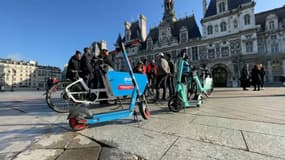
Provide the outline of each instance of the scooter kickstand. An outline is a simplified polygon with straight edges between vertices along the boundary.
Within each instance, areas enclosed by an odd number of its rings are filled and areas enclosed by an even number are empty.
[[[138,117],[138,115],[136,111],[133,112],[134,120],[134,121],[139,122]]]

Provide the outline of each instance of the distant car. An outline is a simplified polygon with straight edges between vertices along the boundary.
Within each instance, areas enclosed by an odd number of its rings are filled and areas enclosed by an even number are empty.
[[[5,91],[5,87],[4,86],[0,86],[0,91],[3,91],[1,92]]]

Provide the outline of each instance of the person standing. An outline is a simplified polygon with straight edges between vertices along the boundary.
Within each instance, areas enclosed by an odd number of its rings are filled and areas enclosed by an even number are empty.
[[[174,82],[175,74],[175,66],[172,60],[171,59],[171,55],[169,54],[167,54],[167,59],[170,70],[170,73],[168,77],[167,82],[169,90],[169,97],[170,97],[174,96],[175,92],[175,86]]]
[[[74,81],[76,80],[76,73],[72,72],[74,71],[78,71],[79,73],[80,69],[80,64],[81,56],[81,52],[77,50],[75,53],[70,59],[68,63],[67,71],[66,74],[66,78],[71,80]]]
[[[155,84],[156,84],[157,70],[157,65],[155,64],[155,60],[152,60],[147,66],[147,75],[150,88],[152,92],[154,92]]]
[[[245,91],[249,90],[246,88],[248,87],[250,82],[249,81],[249,77],[248,64],[244,64],[244,65],[241,71],[241,75],[240,79],[241,83],[241,87],[242,87],[244,91]]]
[[[265,70],[262,64],[259,65],[260,69],[261,83],[260,85],[262,90],[264,90],[264,80],[265,74]]]
[[[261,77],[259,65],[256,64],[252,70],[252,82],[254,87],[254,91],[260,91]]]
[[[81,59],[80,67],[81,71],[82,71],[81,76],[84,80],[86,84],[87,84],[89,88],[93,88],[93,77],[94,79],[93,72],[92,61],[93,57],[91,53],[91,50],[88,48],[84,48],[84,53]]]
[[[159,100],[160,98],[160,88],[163,88],[163,95],[162,100],[166,100],[166,84],[167,78],[170,73],[170,69],[167,61],[165,58],[163,53],[159,53],[158,58],[159,58],[158,61],[158,65],[157,63],[158,67],[157,77],[156,94],[156,100]]]

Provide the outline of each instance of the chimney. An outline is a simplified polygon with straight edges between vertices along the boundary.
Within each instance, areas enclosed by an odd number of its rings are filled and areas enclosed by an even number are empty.
[[[142,41],[145,41],[147,36],[146,20],[146,17],[145,16],[141,14],[140,17],[140,27],[141,33]]]
[[[207,9],[207,0],[203,0],[203,11],[204,17],[206,15]]]

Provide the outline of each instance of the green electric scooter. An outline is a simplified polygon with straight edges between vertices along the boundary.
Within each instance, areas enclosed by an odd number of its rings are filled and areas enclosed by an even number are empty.
[[[185,55],[186,54],[182,52],[181,56],[179,59],[177,69],[177,75],[176,94],[172,97],[171,97],[168,103],[168,108],[169,106],[170,111],[177,112],[184,108],[195,107],[200,107],[203,102],[203,96],[201,95],[207,95],[207,91],[212,90],[212,78],[208,77],[206,79],[204,82],[203,88],[196,70],[192,72],[190,79],[189,78],[190,82],[182,83],[183,68],[186,62],[184,59]],[[188,89],[193,88],[195,88],[188,85],[192,85],[194,84],[195,82],[195,84],[197,88],[195,92],[192,94],[194,94],[193,98],[188,97]]]

